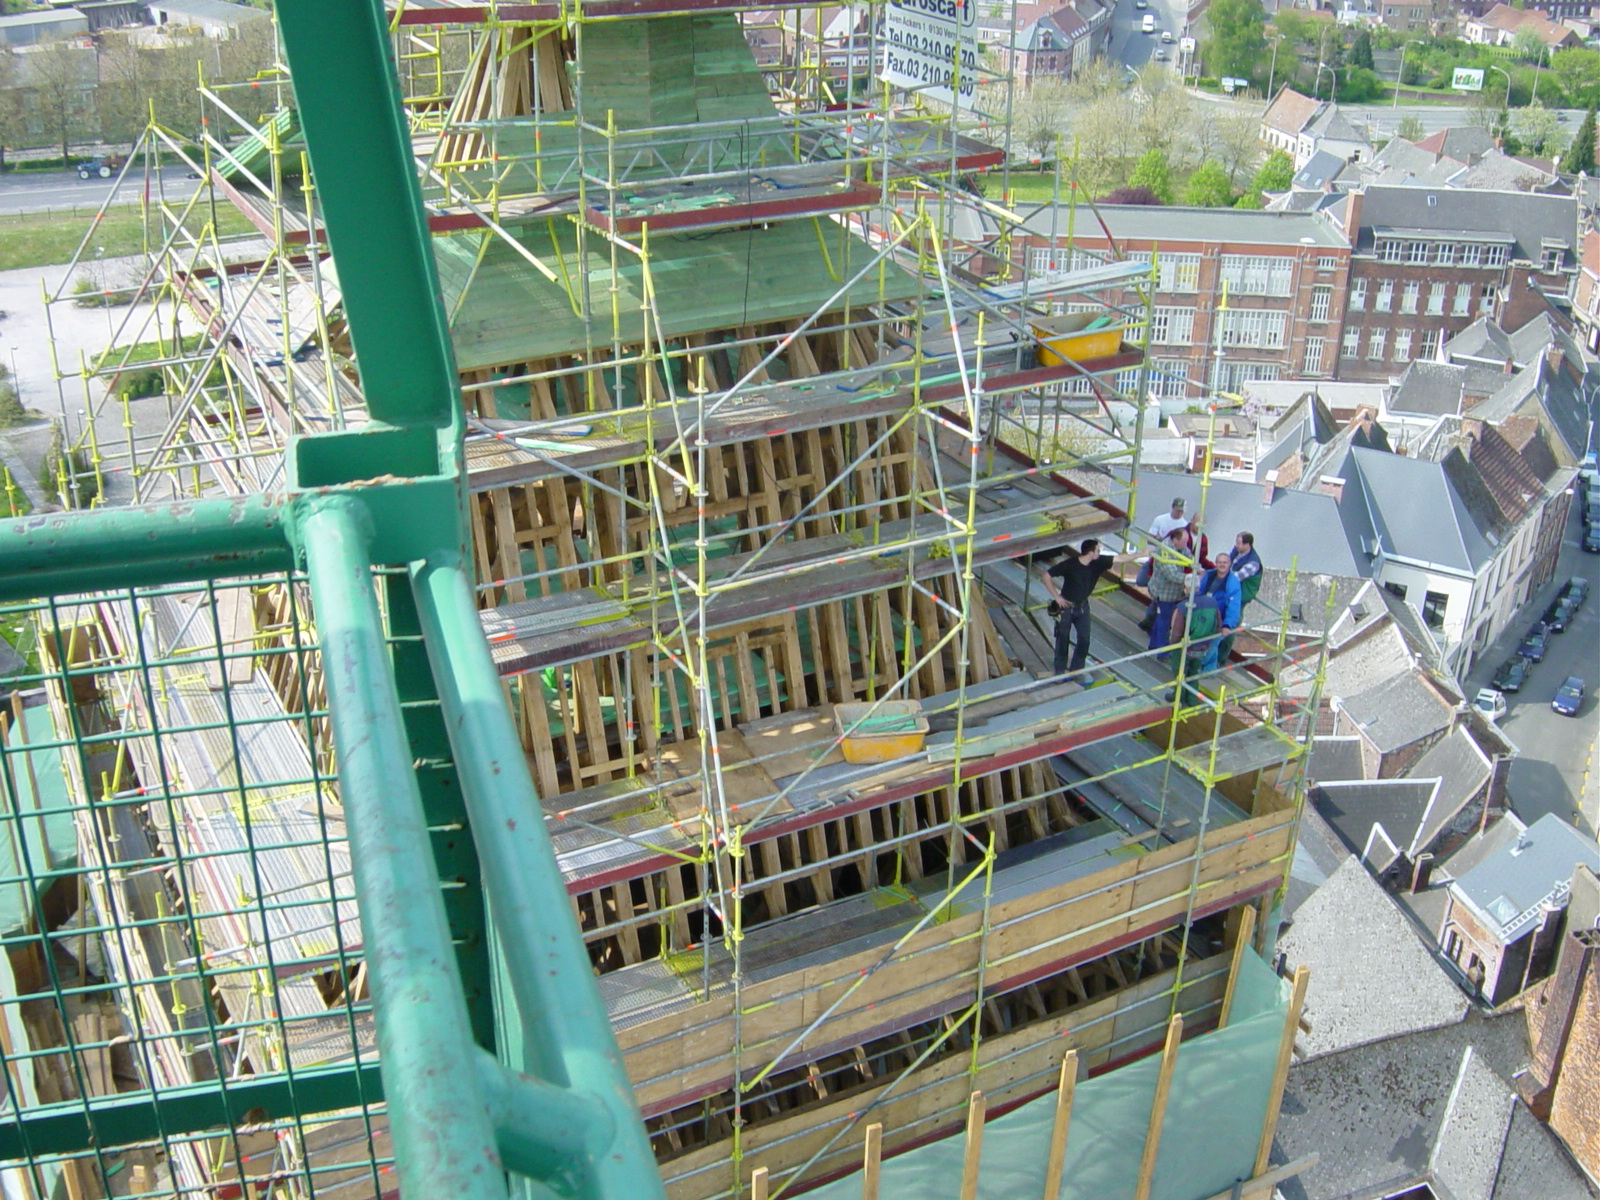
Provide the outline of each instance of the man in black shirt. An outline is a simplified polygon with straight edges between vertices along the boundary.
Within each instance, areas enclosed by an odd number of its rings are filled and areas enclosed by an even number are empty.
[[[1059,608],[1055,636],[1054,675],[1068,670],[1069,649],[1071,653],[1070,671],[1081,672],[1086,665],[1090,636],[1089,599],[1100,576],[1114,565],[1132,560],[1137,556],[1131,552],[1113,556],[1099,553],[1100,543],[1095,539],[1086,539],[1076,554],[1070,554],[1043,572],[1045,586]],[[1076,647],[1072,648],[1072,635],[1076,631]]]

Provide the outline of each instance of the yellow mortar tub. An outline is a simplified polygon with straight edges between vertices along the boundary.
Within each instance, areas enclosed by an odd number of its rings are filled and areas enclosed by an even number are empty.
[[[1065,314],[1061,316],[1038,320],[1032,323],[1033,331],[1040,341],[1039,361],[1042,366],[1060,366],[1070,361],[1081,362],[1115,355],[1120,347],[1124,324],[1113,324],[1093,330],[1086,330],[1086,325],[1111,314],[1087,312]]]
[[[836,705],[835,716],[840,732],[844,733],[865,717],[868,723],[861,730],[843,737],[842,751],[846,761],[853,764],[871,764],[885,762],[917,753],[923,749],[929,723],[922,713],[920,702],[915,699],[874,703],[844,703]]]

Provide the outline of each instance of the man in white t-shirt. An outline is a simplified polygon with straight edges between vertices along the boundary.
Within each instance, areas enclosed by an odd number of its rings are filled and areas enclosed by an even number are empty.
[[[1157,517],[1150,528],[1151,535],[1158,542],[1164,541],[1174,529],[1185,527],[1188,523],[1185,500],[1181,497],[1172,499],[1170,511]]]

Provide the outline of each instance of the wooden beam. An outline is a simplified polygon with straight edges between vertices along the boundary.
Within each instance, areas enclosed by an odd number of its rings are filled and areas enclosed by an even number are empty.
[[[862,1200],[878,1200],[883,1128],[882,1123],[874,1123],[866,1127],[864,1154]]]
[[[1252,947],[1256,918],[1256,911],[1253,905],[1246,905],[1240,911],[1239,926],[1236,933],[1226,988],[1219,1014],[1218,1029],[1226,1027],[1230,1017],[1239,973],[1244,953]]]
[[[1135,1200],[1149,1200],[1154,1173],[1179,1045],[1182,1037],[1183,1021],[1181,1015],[1174,1015],[1169,1022],[1153,1102],[1151,1114],[1137,1181]]]
[[[982,1091],[974,1091],[971,1095],[969,1101],[963,1169],[960,1192],[960,1200],[976,1200],[986,1107]]]
[[[1266,1115],[1253,1174],[1259,1176],[1266,1172],[1279,1115],[1281,1101],[1291,1063],[1294,1043],[1300,1020],[1309,979],[1309,969],[1302,965],[1295,970],[1289,1005],[1280,1039],[1278,1059],[1269,1094]]]
[[[768,1167],[757,1167],[752,1173],[750,1180],[751,1200],[768,1200]]]
[[[1319,1163],[1320,1155],[1314,1152],[1263,1174],[1259,1174],[1210,1197],[1205,1200],[1242,1200],[1311,1168]]]
[[[1078,1070],[1078,1051],[1070,1048],[1063,1058],[1058,1086],[1056,1107],[1047,1161],[1043,1200],[1058,1200],[1068,1135],[1071,1110]]]

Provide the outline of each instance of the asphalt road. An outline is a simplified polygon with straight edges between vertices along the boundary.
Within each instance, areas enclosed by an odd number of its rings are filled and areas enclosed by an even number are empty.
[[[1160,40],[1160,31],[1171,31],[1176,39],[1182,35],[1188,10],[1186,0],[1149,0],[1145,9],[1136,8],[1134,0],[1117,0],[1112,19],[1112,31],[1109,44],[1109,58],[1137,70],[1148,63],[1158,48],[1165,48],[1169,57],[1169,64],[1176,66],[1179,57],[1177,42],[1163,46]],[[1145,34],[1141,31],[1142,19],[1148,14],[1156,16],[1157,33]]]
[[[1508,785],[1512,804],[1519,817],[1529,824],[1550,811],[1592,833],[1600,826],[1600,763],[1594,762],[1600,720],[1600,600],[1600,557],[1581,550],[1582,523],[1575,510],[1569,519],[1555,578],[1541,590],[1463,682],[1470,700],[1514,649],[1571,575],[1589,579],[1591,592],[1575,621],[1553,637],[1545,660],[1534,667],[1519,693],[1507,697],[1508,712],[1499,725],[1521,752],[1513,762]],[[1576,717],[1562,717],[1549,707],[1557,686],[1573,673],[1586,680],[1586,698]]]
[[[1428,134],[1445,128],[1473,124],[1475,110],[1464,106],[1411,105],[1401,104],[1397,110],[1387,105],[1366,106],[1340,105],[1340,112],[1353,121],[1367,123],[1376,136],[1392,136],[1396,131],[1400,120],[1408,116],[1417,118]],[[1585,114],[1582,110],[1554,110],[1563,129],[1570,138]]]
[[[74,171],[11,173],[0,179],[0,216],[76,208],[96,209],[110,193],[115,192],[114,203],[136,203],[140,200],[145,181],[142,166],[136,162],[119,188],[116,180],[80,180]],[[161,187],[169,200],[184,200],[199,188],[199,181],[189,178],[188,168],[178,166],[161,169]]]

